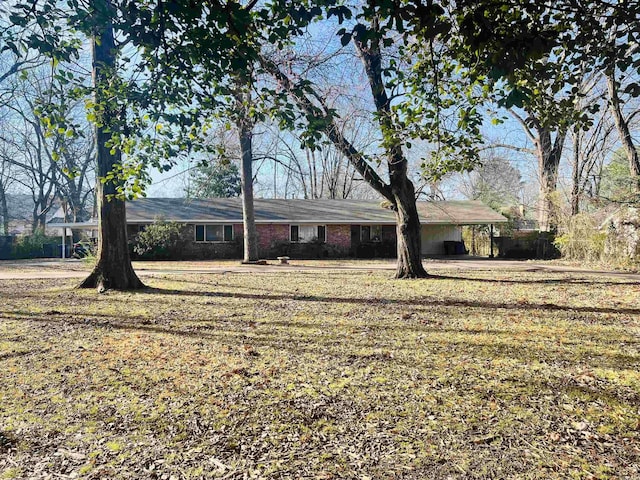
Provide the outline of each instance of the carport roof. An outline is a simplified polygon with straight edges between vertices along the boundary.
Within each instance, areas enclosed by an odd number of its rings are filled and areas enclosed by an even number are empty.
[[[380,200],[287,199],[254,199],[254,206],[256,223],[311,224],[395,224],[395,217],[393,211],[382,207]],[[240,198],[195,199],[173,198],[142,198],[127,202],[127,222],[133,224],[150,223],[159,218],[184,223],[242,223],[242,204]],[[417,205],[422,224],[448,225],[482,224],[505,223],[507,219],[479,201],[438,201],[431,202],[419,201]],[[66,226],[72,228],[90,228],[96,225],[95,220],[84,224],[69,224],[57,223],[50,226]]]

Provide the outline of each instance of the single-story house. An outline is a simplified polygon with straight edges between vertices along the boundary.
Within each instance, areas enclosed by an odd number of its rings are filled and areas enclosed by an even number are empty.
[[[254,199],[254,205],[260,257],[271,258],[284,255],[310,258],[359,256],[363,257],[394,256],[396,252],[395,212],[383,207],[379,200],[301,199]],[[127,220],[129,237],[133,241],[138,232],[159,219],[183,224],[184,245],[183,258],[238,258],[242,256],[243,217],[241,198],[190,199],[180,198],[142,198],[127,202]],[[490,225],[508,222],[505,217],[478,201],[419,201],[418,208],[422,231],[422,255],[444,255],[446,241],[461,242],[463,225]],[[91,230],[96,228],[95,220],[90,222],[55,225],[62,227]]]

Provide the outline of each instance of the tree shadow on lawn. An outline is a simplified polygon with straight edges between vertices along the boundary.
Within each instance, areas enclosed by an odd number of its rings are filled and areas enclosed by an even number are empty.
[[[631,315],[640,315],[640,308],[622,308],[587,306],[571,306],[548,303],[531,303],[527,302],[507,303],[472,300],[444,300],[431,298],[421,299],[365,298],[335,297],[316,295],[294,294],[286,294],[276,295],[268,293],[258,294],[239,292],[233,292],[217,291],[213,292],[189,290],[166,289],[154,287],[148,287],[138,292],[143,295],[147,294],[156,295],[199,297],[229,298],[251,300],[292,301],[319,302],[333,304],[339,303],[368,305],[372,306],[383,305],[416,306],[451,307],[458,307],[490,309],[548,310],[553,311],[591,313],[601,313]]]
[[[424,347],[423,354],[449,355],[453,364],[457,356],[465,357],[466,361],[473,357],[495,360],[499,358],[518,359],[525,362],[539,361],[574,365],[583,367],[625,369],[637,369],[640,365],[640,355],[626,354],[605,349],[605,353],[585,347],[582,351],[563,351],[567,346],[576,345],[581,346],[588,342],[598,345],[605,344],[635,343],[618,340],[605,340],[595,336],[584,335],[572,337],[570,345],[567,341],[559,347],[551,337],[544,349],[540,350],[540,338],[522,338],[522,333],[498,330],[470,330],[422,325],[418,326],[390,326],[370,334],[366,339],[360,338],[358,332],[346,332],[356,340],[349,342],[349,348],[345,348],[344,331],[337,331],[330,335],[298,333],[295,329],[304,328],[320,329],[321,325],[316,324],[289,322],[278,322],[282,330],[247,329],[246,321],[241,329],[230,329],[218,322],[207,330],[189,327],[128,322],[114,316],[102,316],[96,323],[87,318],[71,318],[67,315],[61,314],[54,316],[48,313],[12,312],[11,320],[53,324],[60,323],[88,328],[94,327],[126,331],[179,336],[198,340],[219,342],[231,347],[243,347],[247,345],[287,351],[291,354],[328,356],[347,364],[369,363],[382,360],[386,362],[400,364],[410,368],[420,367],[421,362],[415,360],[416,348]],[[435,338],[422,337],[401,347],[397,342],[405,331],[415,334],[434,334],[439,336]],[[202,320],[186,318],[182,321],[194,321],[197,325]],[[447,338],[446,335],[464,335],[463,338]],[[489,339],[473,340],[481,335],[488,335]],[[385,332],[398,332],[397,339]],[[369,350],[374,352],[364,353],[353,353],[359,350]],[[275,322],[264,322],[265,327],[273,326]],[[40,352],[28,353],[43,353],[49,350],[45,349]]]
[[[483,283],[510,284],[520,284],[524,285],[531,284],[557,284],[580,285],[609,286],[632,285],[640,285],[640,281],[629,281],[622,278],[618,281],[608,280],[602,280],[586,278],[573,278],[573,275],[578,275],[583,272],[562,272],[550,271],[546,272],[534,271],[537,273],[563,275],[572,275],[572,278],[545,279],[532,279],[528,280],[512,279],[484,278],[478,278],[453,275],[435,274],[429,274],[429,278],[414,281],[443,280],[465,281]],[[172,275],[168,275],[161,277],[166,280],[175,283],[197,284],[202,285],[202,281],[187,280],[182,278],[178,278]],[[324,277],[344,280],[345,276],[354,273],[361,273],[359,272],[345,272],[337,274],[328,272],[322,276]],[[225,277],[225,275],[215,273],[215,281],[203,283],[214,285],[218,284],[220,277]],[[502,274],[517,273],[524,273],[520,270],[506,271],[501,270],[496,273]],[[307,275],[311,272],[297,271],[286,273]],[[252,287],[237,286],[237,288],[256,289],[258,288]],[[200,274],[210,276],[206,272]],[[195,271],[194,275],[199,274]],[[232,285],[225,284],[227,287]],[[246,275],[246,272],[240,274]]]
[[[0,351],[0,361],[6,360],[19,357],[35,354],[46,353],[51,349],[40,349],[38,350],[31,350],[11,352],[1,353]]]
[[[528,280],[509,279],[487,278],[475,278],[471,277],[455,276],[436,274],[431,274],[430,278],[436,280],[447,280],[464,281],[484,283],[511,284],[520,284],[524,285],[531,284],[548,284],[552,285],[557,284],[580,285],[608,286],[631,285],[640,285],[640,281],[613,281],[591,280],[587,278],[568,278],[550,279]],[[570,274],[570,272],[547,272],[550,273],[559,273],[565,275]],[[501,271],[497,273],[509,273]]]

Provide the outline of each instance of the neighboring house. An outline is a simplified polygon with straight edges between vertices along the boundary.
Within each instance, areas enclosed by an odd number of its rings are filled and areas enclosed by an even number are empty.
[[[30,234],[32,227],[32,212],[34,204],[31,196],[24,194],[7,194],[7,200],[9,227],[9,235],[15,236],[20,235]]]
[[[271,258],[282,255],[304,257],[395,256],[396,237],[394,212],[381,207],[381,201],[353,200],[254,199],[254,204],[260,257]],[[158,219],[186,224],[183,232],[185,243],[183,258],[240,258],[242,253],[242,207],[241,198],[200,199],[166,198],[145,198],[127,202],[127,218],[129,238],[133,239],[138,232]],[[444,241],[462,241],[461,225],[496,224],[507,222],[506,218],[478,201],[443,201],[439,202],[417,202],[422,228],[422,255],[441,255],[445,253]],[[72,228],[95,229],[95,221],[78,224],[55,224]]]
[[[7,202],[9,222],[9,235],[13,236],[26,235],[30,235],[32,230],[34,203],[32,196],[28,194],[7,194]],[[54,206],[47,215],[47,222],[56,221],[52,218],[57,209],[58,201],[56,200]],[[46,234],[55,235],[62,233],[58,229],[47,229]]]

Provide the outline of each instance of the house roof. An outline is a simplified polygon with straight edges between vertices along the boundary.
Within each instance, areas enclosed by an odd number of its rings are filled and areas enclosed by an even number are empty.
[[[395,224],[395,216],[392,211],[381,207],[381,202],[376,200],[286,199],[254,199],[255,219],[257,223],[312,223],[335,224]],[[160,216],[168,221],[195,223],[242,223],[242,204],[240,198],[200,199],[166,198],[142,198],[127,203],[127,218],[129,223],[140,223],[151,222]],[[459,201],[449,202],[418,202],[419,215],[423,224],[464,224],[497,223],[505,222],[506,218],[480,202]]]
[[[390,210],[382,207],[379,200],[286,199],[285,199],[254,199],[255,223],[340,224],[395,224],[395,214]],[[182,223],[208,223],[215,224],[242,223],[242,204],[240,198],[195,199],[175,198],[142,198],[127,202],[127,222],[133,224],[150,223],[159,218]],[[441,201],[437,202],[417,202],[421,224],[480,224],[503,223],[507,221],[505,217],[478,201]],[[95,221],[86,223],[87,226],[95,225]]]

